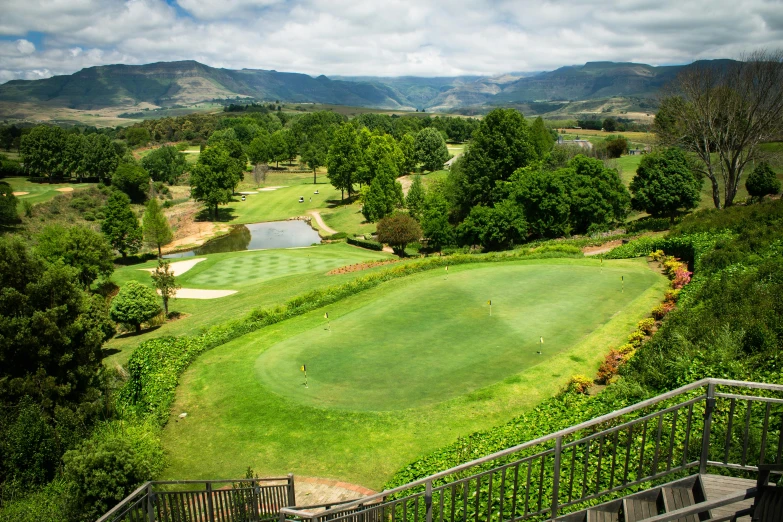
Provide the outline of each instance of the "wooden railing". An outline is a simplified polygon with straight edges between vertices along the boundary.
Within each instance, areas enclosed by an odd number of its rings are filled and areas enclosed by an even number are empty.
[[[316,509],[285,507],[280,511],[280,521],[344,522],[513,522],[521,520],[546,520],[646,487],[653,483],[696,472],[704,473],[711,467],[755,473],[758,464],[780,463],[783,456],[783,386],[713,379],[705,379],[601,417],[513,447],[378,494],[332,507]]]
[[[277,519],[280,509],[295,504],[294,476],[289,474],[287,477],[204,481],[159,481],[145,483],[97,521],[99,522],[259,522]]]

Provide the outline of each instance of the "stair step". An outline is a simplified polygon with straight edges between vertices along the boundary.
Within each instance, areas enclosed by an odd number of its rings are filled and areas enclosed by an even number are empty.
[[[650,495],[646,496],[633,498],[633,497],[623,499],[623,504],[624,522],[638,522],[650,518],[659,514],[659,507],[660,489],[650,490]]]
[[[676,510],[694,505],[696,502],[692,488],[678,487],[662,487],[665,512],[671,512]],[[672,522],[699,522],[699,516],[694,514],[686,517],[682,517]]]
[[[783,488],[767,486],[762,492],[758,500],[755,512],[754,511],[753,522],[783,522]]]
[[[587,511],[587,522],[620,522],[620,516],[618,510],[612,511],[608,511],[597,509],[591,509]]]

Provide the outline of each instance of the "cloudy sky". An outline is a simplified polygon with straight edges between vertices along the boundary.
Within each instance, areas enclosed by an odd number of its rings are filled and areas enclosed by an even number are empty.
[[[596,60],[635,61],[657,65],[685,63],[701,58],[734,57],[757,48],[783,48],[783,0],[563,0],[555,2],[519,0],[53,0],[2,0],[0,11],[0,83],[16,78],[31,79],[71,73],[88,66],[116,63],[136,64],[192,59],[217,67],[270,69],[329,75],[400,75],[443,76],[544,70]]]

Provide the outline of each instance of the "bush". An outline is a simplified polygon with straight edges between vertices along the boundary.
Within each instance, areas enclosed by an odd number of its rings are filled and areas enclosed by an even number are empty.
[[[745,185],[750,196],[755,199],[760,200],[767,195],[775,195],[779,193],[781,189],[781,182],[777,179],[776,175],[767,162],[762,162],[754,168],[754,169],[748,176]]]
[[[144,425],[126,425],[115,423],[97,432],[75,450],[68,451],[63,459],[65,465],[64,476],[73,485],[72,512],[79,515],[76,519],[88,521],[95,520],[143,483],[154,478],[163,469],[164,457],[160,442],[153,430]]]
[[[655,326],[655,320],[651,318],[647,318],[638,322],[637,326],[639,331],[646,335],[650,335],[653,333]]]
[[[594,384],[593,380],[583,375],[573,375],[569,381],[566,387],[566,391],[582,394],[587,394],[589,390]]]
[[[415,220],[407,214],[401,213],[397,213],[383,218],[379,221],[377,229],[378,238],[379,242],[389,244],[392,248],[395,254],[401,257],[405,256],[405,249],[408,244],[417,241],[421,238],[421,229]]]
[[[56,480],[49,483],[43,488],[18,498],[5,499],[0,510],[0,522],[62,522],[69,519],[67,500],[72,493],[72,484],[63,480]]]
[[[337,232],[337,233],[327,236],[323,239],[330,240],[337,240],[344,239],[348,237],[347,233],[343,232]]]
[[[142,284],[135,281],[129,281],[120,290],[117,296],[113,299],[110,311],[110,317],[115,321],[135,327],[137,333],[141,331],[141,324],[149,320],[158,315],[161,311],[157,296],[154,290]]]
[[[146,200],[149,189],[149,184],[150,178],[146,170],[137,165],[125,163],[118,166],[112,178],[112,186],[128,195],[132,202],[137,203],[141,203]]]
[[[663,217],[658,218],[656,217],[649,216],[626,223],[625,228],[628,233],[633,233],[647,231],[662,231],[669,230],[671,226],[671,218]],[[675,219],[675,223],[677,223],[677,219]]]
[[[346,241],[349,244],[372,250],[379,251],[383,251],[383,245],[376,241],[347,237]]]

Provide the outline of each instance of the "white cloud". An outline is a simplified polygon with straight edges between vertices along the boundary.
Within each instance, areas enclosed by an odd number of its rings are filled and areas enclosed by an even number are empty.
[[[69,74],[83,67],[111,63],[134,63],[194,59],[216,67],[270,69],[332,75],[420,75],[495,74],[512,71],[546,70],[595,60],[634,61],[656,64],[683,63],[702,58],[735,57],[753,48],[783,48],[783,0],[572,0],[568,2],[511,0],[387,0],[383,2],[358,2],[351,0],[179,0],[175,7],[161,0],[7,0],[0,26],[0,56],[0,81],[51,74]],[[42,43],[34,45],[29,33],[43,33]]]

